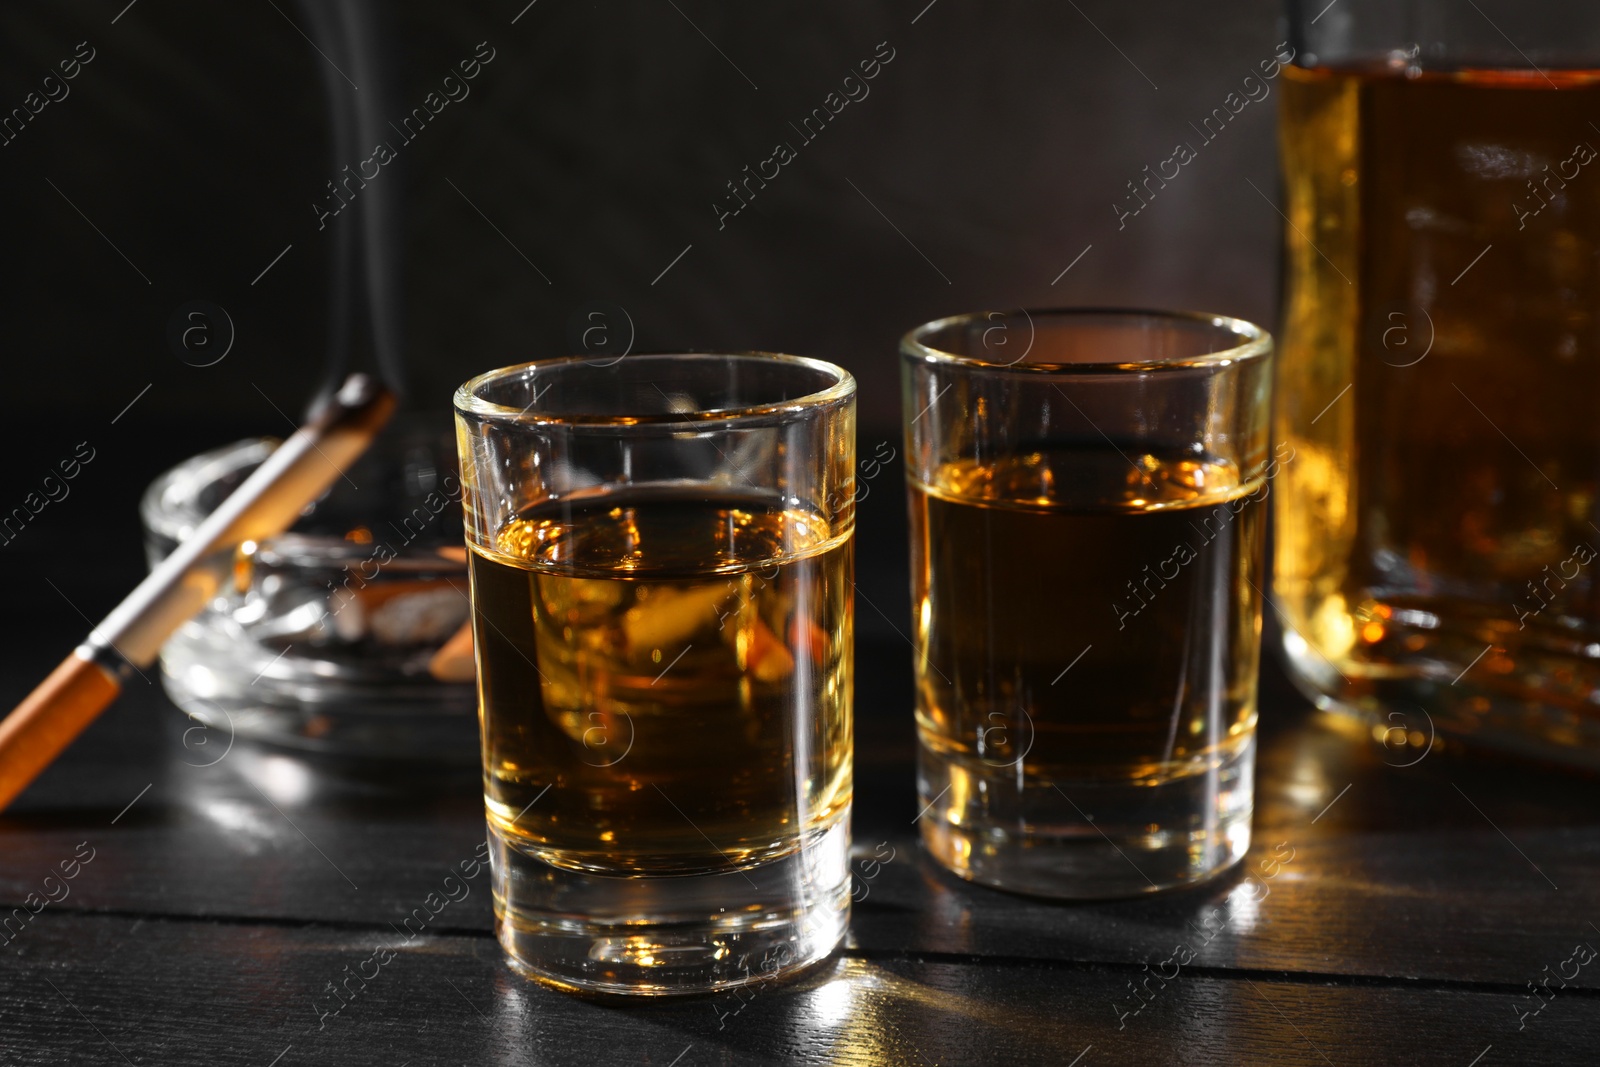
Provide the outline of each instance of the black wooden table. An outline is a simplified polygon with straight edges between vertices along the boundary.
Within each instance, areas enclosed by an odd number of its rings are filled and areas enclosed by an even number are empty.
[[[938,869],[915,843],[908,649],[861,605],[855,834],[860,895],[846,947],[800,982],[724,996],[620,1006],[550,992],[510,973],[493,938],[487,876],[471,880],[466,898],[440,905],[422,934],[406,937],[400,922],[444,894],[444,881],[485,837],[476,772],[334,766],[239,742],[218,762],[154,685],[135,687],[0,819],[0,1055],[0,1064],[387,1064],[902,1064],[925,1067],[976,1064],[1436,1064],[1451,1067],[1600,1062],[1600,965],[1579,964],[1600,941],[1600,783],[1584,776],[1435,747],[1423,759],[1343,734],[1267,668],[1254,846],[1243,868],[1205,888],[1122,902],[1058,905],[969,886]],[[76,611],[103,612],[137,574],[125,568],[71,568],[44,543],[1,568],[15,621],[0,677],[0,703],[9,706],[87,629]],[[385,948],[394,955],[369,982],[341,984]],[[904,582],[891,568],[861,577],[863,591]]]

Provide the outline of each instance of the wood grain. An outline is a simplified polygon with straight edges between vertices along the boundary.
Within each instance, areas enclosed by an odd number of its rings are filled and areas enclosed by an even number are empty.
[[[1579,939],[1599,944],[1600,786],[1593,778],[1443,749],[1403,768],[1380,748],[1337,731],[1267,667],[1252,869],[1294,850],[1262,890],[1241,872],[1190,892],[1082,906],[1032,900],[964,884],[931,864],[916,846],[908,650],[868,638],[859,647],[856,840],[864,856],[886,841],[896,856],[861,886],[848,947],[829,973],[755,999],[721,1030],[716,1000],[627,1008],[558,996],[514,978],[500,964],[485,883],[430,924],[428,938],[398,947],[393,929],[484,836],[477,773],[309,759],[198,730],[152,687],[136,683],[0,820],[0,925],[84,842],[96,851],[61,901],[44,907],[6,947],[16,958],[0,971],[0,1032],[17,1062],[122,1062],[43,979],[50,979],[135,1063],[254,1063],[314,1063],[673,1063],[709,1063],[1066,1064],[1093,1043],[1077,1067],[1123,1063],[1431,1063],[1486,1067],[1511,1062],[1584,1062],[1600,1033],[1596,977],[1586,968],[1519,1032],[1529,984],[1560,968]],[[314,991],[383,945],[398,949],[396,977],[311,1036]],[[1127,985],[1160,968],[1179,943],[1196,955],[1179,980],[1118,1032],[1117,1010],[1131,1010]],[[55,634],[25,637],[17,660],[0,673],[0,700],[22,696],[24,666]]]
[[[304,1064],[639,1064],[699,1067],[710,1064],[792,1064],[861,1067],[1004,1065],[1298,1064],[1349,1067],[1419,1063],[1466,1066],[1492,1045],[1482,1064],[1587,1062],[1600,1008],[1594,995],[1559,995],[1522,1030],[1505,994],[1468,988],[1306,981],[1289,976],[1180,973],[1162,988],[1152,981],[1148,1007],[1125,1018],[1138,968],[982,963],[848,952],[792,984],[727,995],[621,1006],[548,991],[508,972],[489,936],[401,936],[318,927],[55,915],[47,910],[16,945],[17,956],[0,969],[0,1021],[8,1053],[24,1062],[158,1063],[171,1067],[232,1063],[297,1067]],[[374,970],[336,999],[329,985]],[[363,964],[385,949],[394,955],[385,965]]]
[[[1417,980],[1485,982],[1518,989],[1564,959],[1600,916],[1600,786],[1591,779],[1437,752],[1410,769],[1387,766],[1380,750],[1353,744],[1278,694],[1262,749],[1255,848],[1242,870],[1207,887],[1158,897],[1070,906],[965,885],[927,860],[916,843],[909,730],[903,714],[885,700],[863,714],[858,728],[856,842],[864,855],[885,841],[896,855],[860,893],[852,935],[863,949],[1011,959],[1141,965],[1187,943],[1206,966]],[[68,907],[153,915],[208,916],[380,926],[398,920],[483,838],[477,773],[348,767],[238,743],[212,767],[227,739],[195,728],[149,689],[135,688],[0,821],[0,904],[18,906],[48,868],[86,837],[101,852],[101,866],[78,880]],[[485,899],[473,896],[448,916],[451,929],[487,931],[493,921]],[[1294,853],[1263,893],[1256,881],[1281,842]],[[892,647],[869,647],[861,659],[893,666],[900,658]],[[1584,970],[1574,984],[1594,988],[1600,977]],[[147,784],[150,791],[111,824]],[[1523,853],[1561,888],[1553,890]]]

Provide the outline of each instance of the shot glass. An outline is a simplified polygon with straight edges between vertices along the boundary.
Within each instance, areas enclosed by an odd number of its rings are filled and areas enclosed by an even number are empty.
[[[498,936],[514,968],[569,990],[640,994],[700,993],[779,978],[829,955],[848,925],[852,768],[854,379],[838,366],[788,355],[691,353],[542,361],[495,371],[466,382],[455,395],[476,650],[484,782]]]
[[[1122,310],[1022,310],[964,315],[924,324],[902,340],[903,393],[910,517],[921,835],[932,855],[960,877],[1004,889],[1051,897],[1090,898],[1138,894],[1206,879],[1243,857],[1250,841],[1266,495],[1278,462],[1268,452],[1270,335],[1248,322],[1217,316]]]

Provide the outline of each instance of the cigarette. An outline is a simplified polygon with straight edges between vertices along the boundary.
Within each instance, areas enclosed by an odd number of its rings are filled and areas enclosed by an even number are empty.
[[[429,672],[436,679],[443,682],[473,682],[476,677],[476,669],[472,625],[470,619],[443,645],[432,656],[429,663]]]
[[[353,374],[310,420],[290,437],[121,602],[60,665],[0,723],[0,811],[20,793],[120,694],[124,680],[154,663],[164,642],[177,628],[200,611],[233,578],[231,548],[282,533],[365,451],[396,405],[393,394],[369,376]]]

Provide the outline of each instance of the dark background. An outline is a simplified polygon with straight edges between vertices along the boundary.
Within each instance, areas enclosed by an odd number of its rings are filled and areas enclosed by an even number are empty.
[[[371,183],[392,198],[398,321],[409,405],[443,413],[456,384],[491,367],[573,351],[587,311],[602,306],[618,339],[631,321],[634,349],[773,349],[840,361],[860,379],[861,456],[898,439],[897,338],[930,317],[987,307],[1116,304],[1206,309],[1272,324],[1277,295],[1275,96],[1251,105],[1122,230],[1113,205],[1179,141],[1284,39],[1272,0],[1195,4],[905,2],[737,5],[678,0],[598,4],[556,0],[364,5],[379,63],[360,67],[317,31],[314,12],[289,0],[205,4],[158,0],[9,4],[0,13],[0,108],[14,108],[86,40],[95,57],[0,153],[6,276],[0,512],[9,511],[84,440],[98,458],[0,554],[6,589],[35,612],[101,615],[123,591],[95,586],[96,561],[138,558],[133,509],[142,486],[179,458],[251,434],[285,434],[326,374],[332,241],[377,194],[370,188],[319,232],[314,208],[341,167],[367,155],[335,150],[325,81],[401,119],[486,40],[495,58]],[[196,299],[224,308],[236,334],[225,358],[204,368],[166,336],[176,310]],[[812,144],[790,131],[883,42],[895,56]],[[799,155],[721,230],[712,204],[782,139]],[[902,537],[898,462],[873,484],[860,535],[883,546]],[[904,568],[860,576],[872,601],[903,619]],[[84,545],[84,568],[68,572],[43,555],[66,541]],[[859,617],[868,631],[886,623],[870,609]]]

